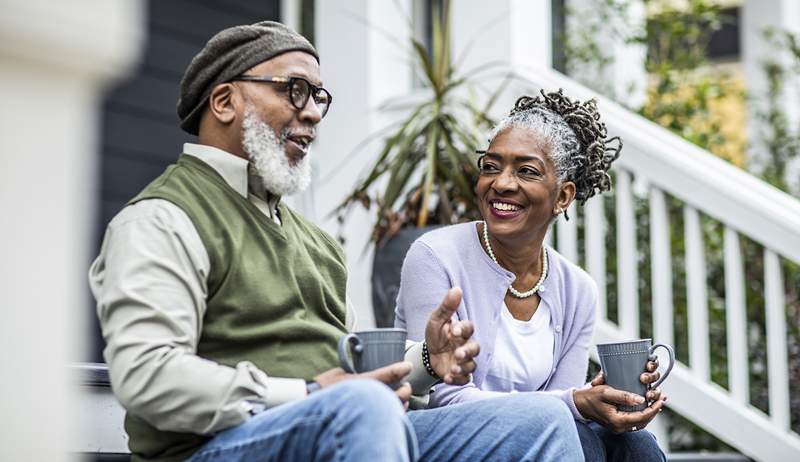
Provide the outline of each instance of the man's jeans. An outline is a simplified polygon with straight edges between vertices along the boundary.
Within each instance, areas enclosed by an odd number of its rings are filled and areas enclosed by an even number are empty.
[[[525,393],[428,410],[405,412],[390,388],[373,381],[351,379],[314,394],[307,399],[265,411],[243,424],[220,433],[205,445],[191,458],[190,462],[213,461],[412,461],[416,460],[435,461],[551,461],[583,461],[579,439],[570,412],[560,400],[549,396]]]

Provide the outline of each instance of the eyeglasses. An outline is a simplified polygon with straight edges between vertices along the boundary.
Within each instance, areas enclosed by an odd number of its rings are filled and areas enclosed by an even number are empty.
[[[301,110],[305,107],[312,96],[317,107],[321,113],[321,117],[325,116],[332,102],[332,95],[324,88],[313,84],[301,77],[259,76],[242,75],[230,80],[232,81],[246,81],[287,84],[289,98],[291,103],[296,109]]]

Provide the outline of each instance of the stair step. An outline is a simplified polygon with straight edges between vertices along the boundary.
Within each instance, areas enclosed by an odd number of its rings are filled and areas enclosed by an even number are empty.
[[[748,462],[752,459],[737,453],[714,453],[692,452],[682,452],[678,453],[670,453],[666,454],[666,460],[669,462]]]

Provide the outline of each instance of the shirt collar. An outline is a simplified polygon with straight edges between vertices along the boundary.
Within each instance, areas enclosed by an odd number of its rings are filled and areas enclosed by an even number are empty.
[[[198,158],[216,171],[224,180],[231,187],[244,198],[248,198],[248,174],[249,162],[237,156],[212,146],[190,143],[184,143],[183,149],[183,153]]]

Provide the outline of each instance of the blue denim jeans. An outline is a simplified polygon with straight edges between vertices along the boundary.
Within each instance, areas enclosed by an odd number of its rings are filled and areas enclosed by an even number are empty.
[[[306,399],[270,409],[257,415],[240,425],[221,432],[198,450],[188,461],[192,462],[331,461],[347,461],[368,460],[392,462],[413,460],[417,446],[413,432],[400,402],[390,388],[374,380],[352,380],[342,382],[313,394]]]
[[[274,408],[259,414],[243,424],[220,433],[196,452],[189,462],[253,461],[452,461],[582,461],[583,457],[577,432],[569,410],[559,399],[525,392],[504,397],[405,413],[393,392],[387,387],[374,381],[354,380],[340,383],[317,393],[304,400]]]
[[[498,461],[561,461],[568,462],[584,460],[571,412],[560,399],[547,395],[532,393],[515,393],[502,397],[451,405],[439,408],[409,412],[408,416],[412,423],[417,436],[422,461]]]
[[[620,434],[615,434],[601,425],[594,422],[586,423],[575,421],[586,462],[665,462],[665,456],[659,447],[655,437],[649,432],[645,430]]]

